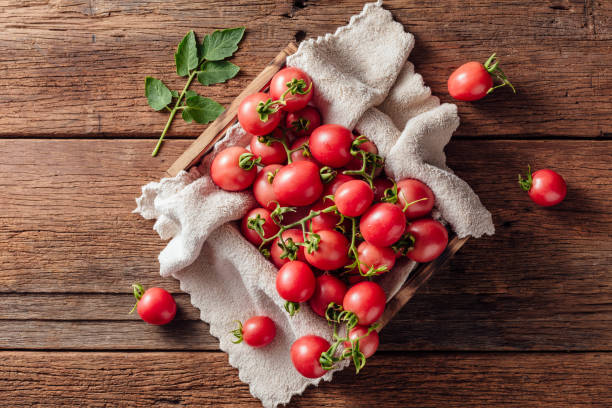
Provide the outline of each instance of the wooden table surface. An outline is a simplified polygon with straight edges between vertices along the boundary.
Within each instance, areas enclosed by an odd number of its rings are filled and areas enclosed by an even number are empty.
[[[176,122],[158,158],[149,156],[167,117],[149,109],[143,95],[144,77],[151,74],[176,88],[184,83],[174,74],[173,51],[189,28],[201,34],[220,28],[246,25],[247,34],[233,61],[243,69],[229,84],[197,89],[226,105],[290,41],[331,32],[361,10],[363,1],[213,0],[208,1],[68,0],[0,0],[0,206],[0,394],[5,405],[134,406],[258,406],[199,316],[175,281],[159,277],[157,255],[165,245],[152,230],[153,223],[131,213],[142,184],[157,179],[205,127]],[[503,90],[478,103],[458,103],[462,124],[447,149],[449,165],[472,186],[495,217],[496,236],[469,241],[443,271],[438,272],[382,333],[380,351],[357,378],[350,370],[294,399],[291,406],[392,407],[538,406],[557,407],[612,405],[612,3],[606,0],[385,1],[385,5],[417,40],[410,59],[436,95],[449,102],[444,80],[464,60],[484,60],[496,50],[519,95]],[[147,286],[162,285],[174,293],[181,309],[176,321],[166,327],[150,327],[128,313],[133,303],[130,286],[135,280]],[[528,165],[557,169],[569,183],[568,199],[553,209],[537,208],[518,188],[515,176]]]

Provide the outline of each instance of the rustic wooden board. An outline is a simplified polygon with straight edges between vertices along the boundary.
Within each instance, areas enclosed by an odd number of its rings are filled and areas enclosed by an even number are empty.
[[[151,137],[161,132],[167,116],[148,109],[144,96],[144,75],[160,77],[175,89],[185,83],[175,75],[172,55],[182,36],[191,28],[202,34],[217,28],[244,25],[248,28],[246,37],[233,61],[242,68],[241,74],[227,84],[205,88],[198,85],[194,88],[228,105],[277,53],[290,41],[326,34],[347,23],[349,16],[360,11],[364,2],[360,0],[293,1],[289,0],[242,0],[238,2],[216,1],[195,5],[189,0],[141,2],[110,0],[83,1],[55,0],[51,1],[0,1],[3,18],[0,22],[0,82],[3,113],[0,117],[0,136],[31,137],[78,137],[86,133],[98,137]],[[497,51],[508,74],[518,88],[520,94],[512,98],[506,90],[482,103],[460,103],[462,122],[458,135],[467,137],[489,135],[608,137],[612,134],[612,66],[608,63],[612,50],[611,9],[605,1],[558,0],[535,2],[508,0],[484,3],[480,1],[386,0],[385,4],[416,38],[416,47],[411,58],[434,92],[448,102],[444,80],[452,70],[468,59],[485,60],[490,52]],[[169,136],[198,136],[204,127],[183,124],[178,119]]]
[[[384,350],[609,350],[612,345],[612,308],[610,301],[612,260],[610,230],[612,187],[612,172],[609,165],[612,141],[453,141],[447,149],[450,165],[473,186],[494,215],[498,233],[493,237],[470,241],[453,260],[432,279],[381,334]],[[168,330],[149,327],[127,314],[132,302],[129,285],[136,280],[148,285],[159,284],[179,294],[177,282],[158,277],[156,255],[165,245],[151,229],[152,223],[130,213],[141,185],[156,178],[191,141],[169,141],[161,161],[148,156],[152,140],[124,141],[83,140],[78,141],[0,140],[0,173],[12,175],[0,182],[0,201],[4,206],[0,218],[0,288],[5,306],[0,312],[0,348],[149,349],[217,349],[217,345],[184,294],[177,297],[182,310],[175,327]],[[567,177],[571,189],[567,201],[555,209],[535,208],[515,186],[515,175],[527,162],[556,168]],[[499,163],[504,163],[504,173],[499,173]]]
[[[612,362],[612,354],[592,353],[478,353],[456,354],[418,353],[412,354],[382,353],[370,360],[365,368],[357,377],[349,369],[337,375],[332,383],[323,383],[318,389],[308,388],[302,396],[295,397],[289,407],[390,407],[407,406],[430,407],[501,407],[532,406],[557,408],[582,406],[605,407],[612,405],[612,390],[609,386]],[[48,353],[6,353],[0,353],[0,394],[14,406],[169,406],[176,406],[261,407],[260,403],[249,394],[247,385],[238,380],[237,371],[227,363],[227,356],[222,353],[54,353],[51,361]]]

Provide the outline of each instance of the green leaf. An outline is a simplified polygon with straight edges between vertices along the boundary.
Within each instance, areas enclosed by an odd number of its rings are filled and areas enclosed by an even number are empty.
[[[199,63],[195,35],[193,30],[188,32],[178,45],[175,55],[176,71],[178,75],[183,76],[189,75],[189,71],[195,69]]]
[[[213,100],[199,95],[193,95],[186,99],[186,103],[187,107],[182,111],[182,118],[189,123],[193,121],[203,124],[209,123],[214,120],[224,111],[224,107]]]
[[[238,48],[238,44],[242,38],[246,27],[239,27],[235,28],[214,31],[212,34],[205,36],[202,46],[203,58],[209,61],[219,61],[231,56]]]
[[[193,96],[197,96],[198,95],[196,91],[191,90],[187,90],[185,93],[185,99],[187,99]]]
[[[145,95],[147,98],[148,103],[150,107],[157,111],[164,109],[172,100],[172,95],[170,90],[164,85],[162,81],[152,77],[145,77]]]
[[[171,90],[171,94],[173,98],[178,98],[180,94],[179,92],[175,90]]]
[[[229,79],[233,78],[239,72],[240,68],[234,64],[228,61],[207,61],[203,66],[203,71],[199,71],[197,77],[198,81],[203,85],[209,85],[218,83],[222,83]]]

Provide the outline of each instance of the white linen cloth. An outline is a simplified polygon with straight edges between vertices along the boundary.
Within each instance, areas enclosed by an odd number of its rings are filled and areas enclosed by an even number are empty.
[[[247,145],[249,136],[236,123],[197,168],[144,186],[135,211],[147,219],[156,219],[153,229],[165,240],[170,240],[159,256],[161,276],[178,278],[182,290],[190,294],[192,304],[201,311],[201,319],[210,324],[210,333],[219,339],[221,350],[228,352],[230,364],[239,370],[239,378],[249,384],[251,393],[267,407],[284,404],[311,384],[318,384],[320,379],[313,380],[302,377],[292,366],[289,352],[292,342],[305,334],[316,334],[331,340],[331,331],[325,321],[304,306],[296,316],[290,318],[283,308],[284,301],[277,295],[275,287],[276,268],[244,239],[233,221],[242,218],[256,203],[249,192],[226,192],[215,186],[208,175],[210,163],[217,152],[230,145]],[[361,14],[351,17],[349,24],[326,36],[304,41],[296,53],[288,58],[287,64],[301,68],[310,75],[315,85],[314,103],[321,112],[325,123],[337,123],[357,130],[373,140],[386,160],[386,172],[397,180],[407,177],[418,178],[430,186],[436,197],[436,207],[440,215],[460,237],[470,235],[476,237],[494,232],[491,216],[468,185],[452,173],[445,163],[444,147],[459,124],[456,105],[439,103],[407,58],[414,45],[414,40],[379,2],[366,4]],[[271,317],[277,325],[277,336],[270,346],[254,350],[245,344],[233,344],[231,332],[236,326],[235,321],[262,314]],[[381,282],[389,298],[399,289],[415,264],[404,259]],[[330,381],[332,372],[322,378]]]

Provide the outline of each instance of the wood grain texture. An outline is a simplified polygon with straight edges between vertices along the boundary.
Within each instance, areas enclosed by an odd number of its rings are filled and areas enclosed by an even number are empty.
[[[225,84],[204,88],[196,84],[195,89],[227,106],[262,69],[288,42],[325,34],[348,22],[348,17],[362,10],[363,0],[332,0],[296,2],[288,0],[268,0],[212,1],[196,5],[187,0],[142,2],[119,0],[72,1],[68,0],[0,1],[0,84],[3,113],[0,117],[0,137],[76,137],[91,133],[99,137],[153,137],[161,132],[167,116],[149,109],[144,98],[144,75],[162,78],[172,88],[181,88],[185,80],[175,76],[172,55],[182,36],[191,28],[201,35],[217,28],[244,25],[249,29],[233,61],[243,69],[238,77]],[[459,103],[463,125],[457,134],[467,137],[488,135],[524,137],[546,135],[581,137],[609,137],[612,133],[612,67],[608,60],[612,50],[612,36],[609,23],[612,12],[606,1],[555,0],[538,2],[520,2],[509,0],[490,2],[455,0],[445,2],[389,0],[384,4],[416,39],[416,46],[410,58],[435,94],[448,101],[445,81],[452,70],[467,60],[484,60],[496,50],[506,72],[520,92],[516,97],[504,90],[480,103]],[[182,124],[178,119],[169,136],[194,137],[201,133],[203,126]]]
[[[363,371],[357,376],[349,369],[336,375],[332,383],[322,383],[320,387],[307,389],[303,395],[295,397],[288,407],[390,407],[407,406],[430,407],[504,407],[508,406],[569,407],[609,407],[612,403],[612,393],[609,382],[612,363],[612,353],[543,354],[537,353],[516,353],[448,354],[420,353],[410,354],[382,353],[371,358]],[[227,356],[222,353],[56,353],[6,353],[0,353],[0,394],[14,406],[170,406],[261,407],[260,403],[249,394],[247,386],[238,379],[237,371],[227,363]]]
[[[450,166],[471,184],[494,215],[497,232],[493,237],[470,240],[445,268],[438,272],[382,333],[382,348],[388,350],[612,350],[612,283],[611,226],[612,172],[608,162],[612,149],[611,141],[459,141],[452,142],[447,149]],[[0,140],[0,173],[12,175],[0,182],[0,226],[0,289],[5,307],[0,310],[0,348],[132,349],[139,344],[144,349],[216,349],[216,343],[184,294],[177,297],[182,311],[173,330],[181,334],[175,340],[166,330],[150,328],[126,314],[132,306],[131,283],[138,281],[147,286],[161,285],[179,294],[177,282],[158,277],[157,254],[165,245],[151,229],[152,223],[130,213],[141,185],[156,178],[191,141],[169,141],[161,161],[148,155],[154,140],[122,141],[85,140],[79,141]],[[555,168],[567,178],[570,188],[567,200],[559,207],[548,209],[538,208],[516,187],[515,176],[528,163]]]

